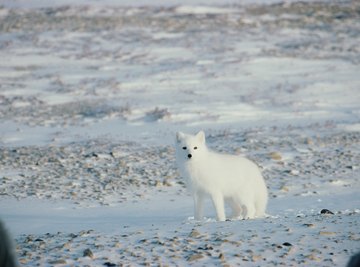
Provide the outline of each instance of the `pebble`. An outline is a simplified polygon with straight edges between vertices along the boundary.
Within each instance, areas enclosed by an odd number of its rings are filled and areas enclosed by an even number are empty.
[[[170,179],[164,179],[163,184],[164,186],[171,187],[172,186],[172,182],[171,184]]]
[[[282,185],[280,188],[281,191],[285,192],[289,192],[289,187],[285,186],[287,185]]]
[[[220,253],[218,257],[221,261],[224,261],[225,259],[225,257],[223,253]]]
[[[121,243],[119,242],[115,242],[117,243],[114,243],[113,247],[118,248],[122,247]]]
[[[66,249],[70,249],[71,247],[71,243],[69,242],[67,242],[63,244],[62,247],[62,248]]]
[[[255,262],[263,259],[264,258],[260,255],[252,255],[251,258],[252,261]]]
[[[309,254],[311,255],[307,255],[306,258],[313,261],[321,261],[321,258],[317,256],[314,254]]]
[[[320,231],[319,234],[323,236],[332,236],[336,235],[336,232],[326,231]]]
[[[197,238],[201,236],[201,235],[196,229],[192,229],[191,234],[190,232],[189,237]]]
[[[29,260],[25,258],[21,258],[17,261],[20,261],[18,262],[22,264],[26,264],[30,261]]]
[[[350,233],[348,238],[350,239],[348,240],[359,241],[360,241],[360,235],[355,233]]]
[[[305,140],[305,144],[309,145],[313,145],[314,142],[313,141],[311,138],[306,138]]]
[[[92,250],[88,248],[86,249],[85,249],[83,253],[83,257],[88,257],[93,259],[94,257],[94,255],[92,251],[90,251]]]
[[[118,266],[114,263],[110,262],[106,262],[102,265],[109,267],[111,267]]]
[[[208,244],[204,244],[206,245],[202,247],[200,247],[197,249],[204,250],[213,250],[214,248]]]
[[[274,160],[277,160],[278,161],[282,159],[282,157],[280,153],[278,152],[271,152],[270,154],[269,152],[269,157]]]
[[[66,264],[67,263],[66,260],[62,259],[57,259],[59,260],[54,260],[47,262],[52,265],[62,264]]]
[[[0,165],[7,168],[20,170],[11,176],[6,176],[5,182],[0,185],[0,193],[19,199],[30,196],[37,196],[38,198],[59,199],[69,200],[81,206],[85,206],[118,204],[127,201],[129,197],[134,200],[144,198],[145,194],[128,194],[129,186],[140,188],[170,187],[176,184],[176,180],[181,181],[176,169],[173,165],[172,153],[165,153],[163,157],[159,156],[157,152],[161,151],[164,147],[155,147],[143,148],[140,144],[128,143],[116,144],[99,140],[93,140],[84,142],[58,146],[44,146],[40,147],[34,146],[21,147],[14,152],[12,148],[5,148],[0,151]],[[108,155],[115,145],[125,155],[119,159]],[[20,191],[15,189],[20,185],[25,189]],[[185,192],[185,187],[178,188],[180,192]],[[155,166],[148,162],[157,162]],[[148,159],[145,163],[144,158]]]
[[[335,214],[331,211],[327,209],[322,209],[320,213],[320,214],[327,215],[333,215]]]
[[[199,253],[196,253],[192,255],[187,258],[187,261],[191,262],[196,261],[203,258],[204,257],[203,254]]]

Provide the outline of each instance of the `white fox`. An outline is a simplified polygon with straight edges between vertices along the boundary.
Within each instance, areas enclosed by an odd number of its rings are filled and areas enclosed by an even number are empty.
[[[205,141],[205,134],[202,130],[198,134],[194,135],[185,134],[180,132],[176,133],[176,159],[181,175],[185,178],[187,186],[192,194],[194,199],[195,215],[195,220],[202,220],[203,216],[203,204],[205,196],[210,196],[215,208],[218,221],[225,221],[226,219],[224,203],[229,204],[233,212],[233,218],[248,219],[264,216],[268,198],[267,187],[259,169],[256,164],[244,157],[217,153],[207,148]]]

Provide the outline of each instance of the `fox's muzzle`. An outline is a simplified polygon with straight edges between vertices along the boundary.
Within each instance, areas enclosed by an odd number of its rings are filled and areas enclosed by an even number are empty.
[[[191,159],[192,158],[192,154],[188,154],[188,158]]]

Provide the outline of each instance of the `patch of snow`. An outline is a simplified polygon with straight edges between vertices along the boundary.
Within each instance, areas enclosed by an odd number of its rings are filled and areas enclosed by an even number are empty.
[[[225,14],[235,12],[235,10],[230,8],[225,8],[205,6],[187,6],[183,5],[176,8],[176,13],[183,14],[197,14],[195,15],[204,14]]]
[[[346,20],[335,19],[332,13],[319,3],[310,6],[316,23],[310,23],[300,10],[307,8],[305,3],[292,5],[293,1],[274,6],[266,5],[277,1],[162,1],[80,1],[75,4],[66,0],[48,1],[18,1],[5,1],[0,8],[0,18],[5,24],[0,40],[0,198],[0,218],[4,220],[17,242],[18,253],[23,266],[64,264],[98,266],[108,263],[175,265],[275,265],[344,266],[350,256],[358,250],[359,236],[359,135],[360,127],[358,43],[357,17],[349,11],[344,13]],[[204,222],[194,221],[192,203],[174,166],[173,144],[176,131],[194,132],[204,128],[211,147],[217,150],[246,155],[255,161],[262,169],[269,188],[270,198],[266,218],[256,220],[216,222],[211,202],[206,203]],[[38,20],[29,32],[26,19],[31,20],[35,15]],[[320,215],[321,209],[329,209],[334,215]],[[93,257],[83,257],[85,249],[93,251]]]

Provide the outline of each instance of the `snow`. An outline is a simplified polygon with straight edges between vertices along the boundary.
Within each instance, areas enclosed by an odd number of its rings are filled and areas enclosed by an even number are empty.
[[[0,193],[0,217],[15,240],[18,259],[23,266],[100,266],[106,264],[126,265],[215,266],[219,265],[270,266],[280,265],[291,266],[345,266],[350,256],[359,251],[360,192],[360,136],[359,21],[356,2],[334,2],[332,6],[320,3],[291,1],[278,5],[271,4],[280,1],[135,1],[80,1],[75,4],[65,1],[37,1],[2,1],[0,9]],[[253,220],[236,220],[220,223],[215,221],[214,210],[209,200],[206,207],[206,219],[202,222],[194,221],[192,201],[175,167],[173,143],[176,131],[193,132],[205,130],[209,146],[216,150],[236,154],[244,154],[256,162],[262,170],[271,195],[266,218]],[[87,248],[93,252],[93,258],[82,255]],[[320,214],[321,209],[329,209],[334,215]],[[315,16],[303,15],[310,10]]]
[[[194,1],[190,0],[139,0],[135,1],[123,0],[119,1],[115,0],[105,0],[100,3],[95,0],[78,0],[75,5],[111,6],[139,7],[146,6],[173,6],[184,5],[186,9],[190,6],[195,6],[195,11],[200,9],[202,13],[209,10],[216,13],[226,10],[222,8],[215,8],[217,6],[239,4],[250,4],[254,3],[267,4],[272,4],[281,3],[284,1],[278,0],[243,0],[239,1],[235,0],[198,0]],[[37,8],[52,7],[74,5],[74,2],[69,0],[55,0],[50,3],[45,0],[34,0],[29,3],[28,1],[22,0],[13,1],[9,0],[5,0],[1,3],[7,7],[23,8],[21,7],[32,8]],[[296,2],[296,0],[287,0],[288,3],[292,2]],[[210,5],[215,6],[215,7],[203,7]],[[313,0],[306,0],[303,2],[310,2]]]

